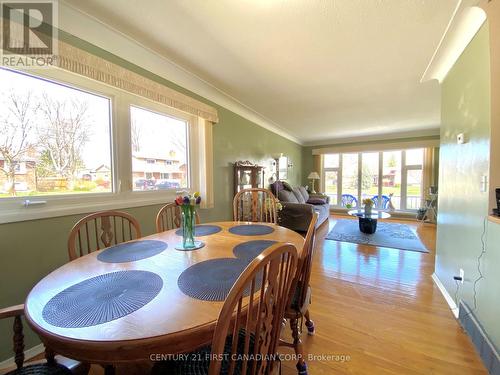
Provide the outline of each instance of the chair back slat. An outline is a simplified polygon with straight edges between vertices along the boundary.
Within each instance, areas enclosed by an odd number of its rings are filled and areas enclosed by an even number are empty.
[[[70,261],[79,257],[112,245],[142,237],[139,223],[134,217],[124,212],[118,211],[104,211],[88,215],[83,218],[75,224],[70,233],[68,241],[68,250]]]
[[[251,189],[243,189],[236,194],[233,200],[233,217],[235,221],[261,222],[265,222],[277,224],[277,210],[275,197],[270,190],[261,188],[253,188]]]
[[[291,294],[289,300],[292,302],[296,288],[299,287],[300,292],[296,301],[299,307],[304,306],[308,294],[308,290],[312,266],[312,262],[314,253],[314,246],[316,231],[316,225],[318,218],[318,214],[315,212],[312,218],[305,238],[303,250],[300,257],[299,262],[294,280]]]
[[[99,249],[99,232],[98,227],[97,220],[93,220],[94,224],[95,242],[97,250]],[[91,242],[87,243],[87,253],[89,253],[92,251],[91,246]],[[81,256],[85,255],[82,252]],[[87,229],[88,231],[88,226]]]
[[[156,217],[156,229],[157,233],[159,233],[170,230],[180,228],[181,224],[181,212],[180,207],[173,203],[169,203],[162,207],[159,211]],[[195,212],[195,220],[196,224],[200,224],[200,218],[198,212]]]
[[[271,372],[276,364],[277,357],[277,345],[281,329],[286,300],[289,293],[297,265],[297,252],[295,247],[290,244],[278,243],[267,249],[251,262],[233,286],[225,302],[219,315],[212,342],[212,353],[209,371],[209,375],[220,374],[223,362],[225,363],[227,375],[238,373],[253,375]],[[224,347],[231,352],[227,356],[223,357]],[[217,360],[224,357],[225,361]]]

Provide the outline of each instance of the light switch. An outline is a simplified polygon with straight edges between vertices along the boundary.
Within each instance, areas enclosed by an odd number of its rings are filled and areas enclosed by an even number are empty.
[[[488,176],[486,175],[482,175],[481,178],[481,186],[480,191],[483,192],[483,193],[488,191]]]

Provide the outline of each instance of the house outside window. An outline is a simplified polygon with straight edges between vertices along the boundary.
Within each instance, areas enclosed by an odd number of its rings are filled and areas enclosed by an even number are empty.
[[[153,111],[148,109],[130,106],[132,149],[132,178],[135,191],[150,190],[177,190],[181,188],[188,188],[189,184],[188,155],[189,151],[187,123],[183,120],[166,114]]]

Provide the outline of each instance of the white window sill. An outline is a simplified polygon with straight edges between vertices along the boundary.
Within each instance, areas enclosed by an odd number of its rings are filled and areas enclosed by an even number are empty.
[[[7,209],[2,209],[0,213],[0,224],[65,216],[84,214],[99,211],[121,209],[153,205],[164,204],[174,201],[176,195],[175,191],[167,191],[163,192],[140,192],[125,194],[100,194],[93,197],[85,197],[81,199],[72,198],[63,203],[57,199],[47,200],[46,204],[24,207],[22,203],[26,198],[16,199],[16,205]],[[39,197],[26,197],[32,201],[45,201],[46,197],[41,196]]]

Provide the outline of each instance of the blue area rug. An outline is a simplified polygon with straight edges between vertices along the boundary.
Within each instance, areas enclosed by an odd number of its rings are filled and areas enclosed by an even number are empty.
[[[422,252],[428,252],[428,251],[415,233],[408,225],[396,223],[390,223],[378,221],[377,226],[377,231],[373,234],[365,234],[359,231],[359,227],[358,220],[339,219],[325,239],[331,240],[383,247]]]

